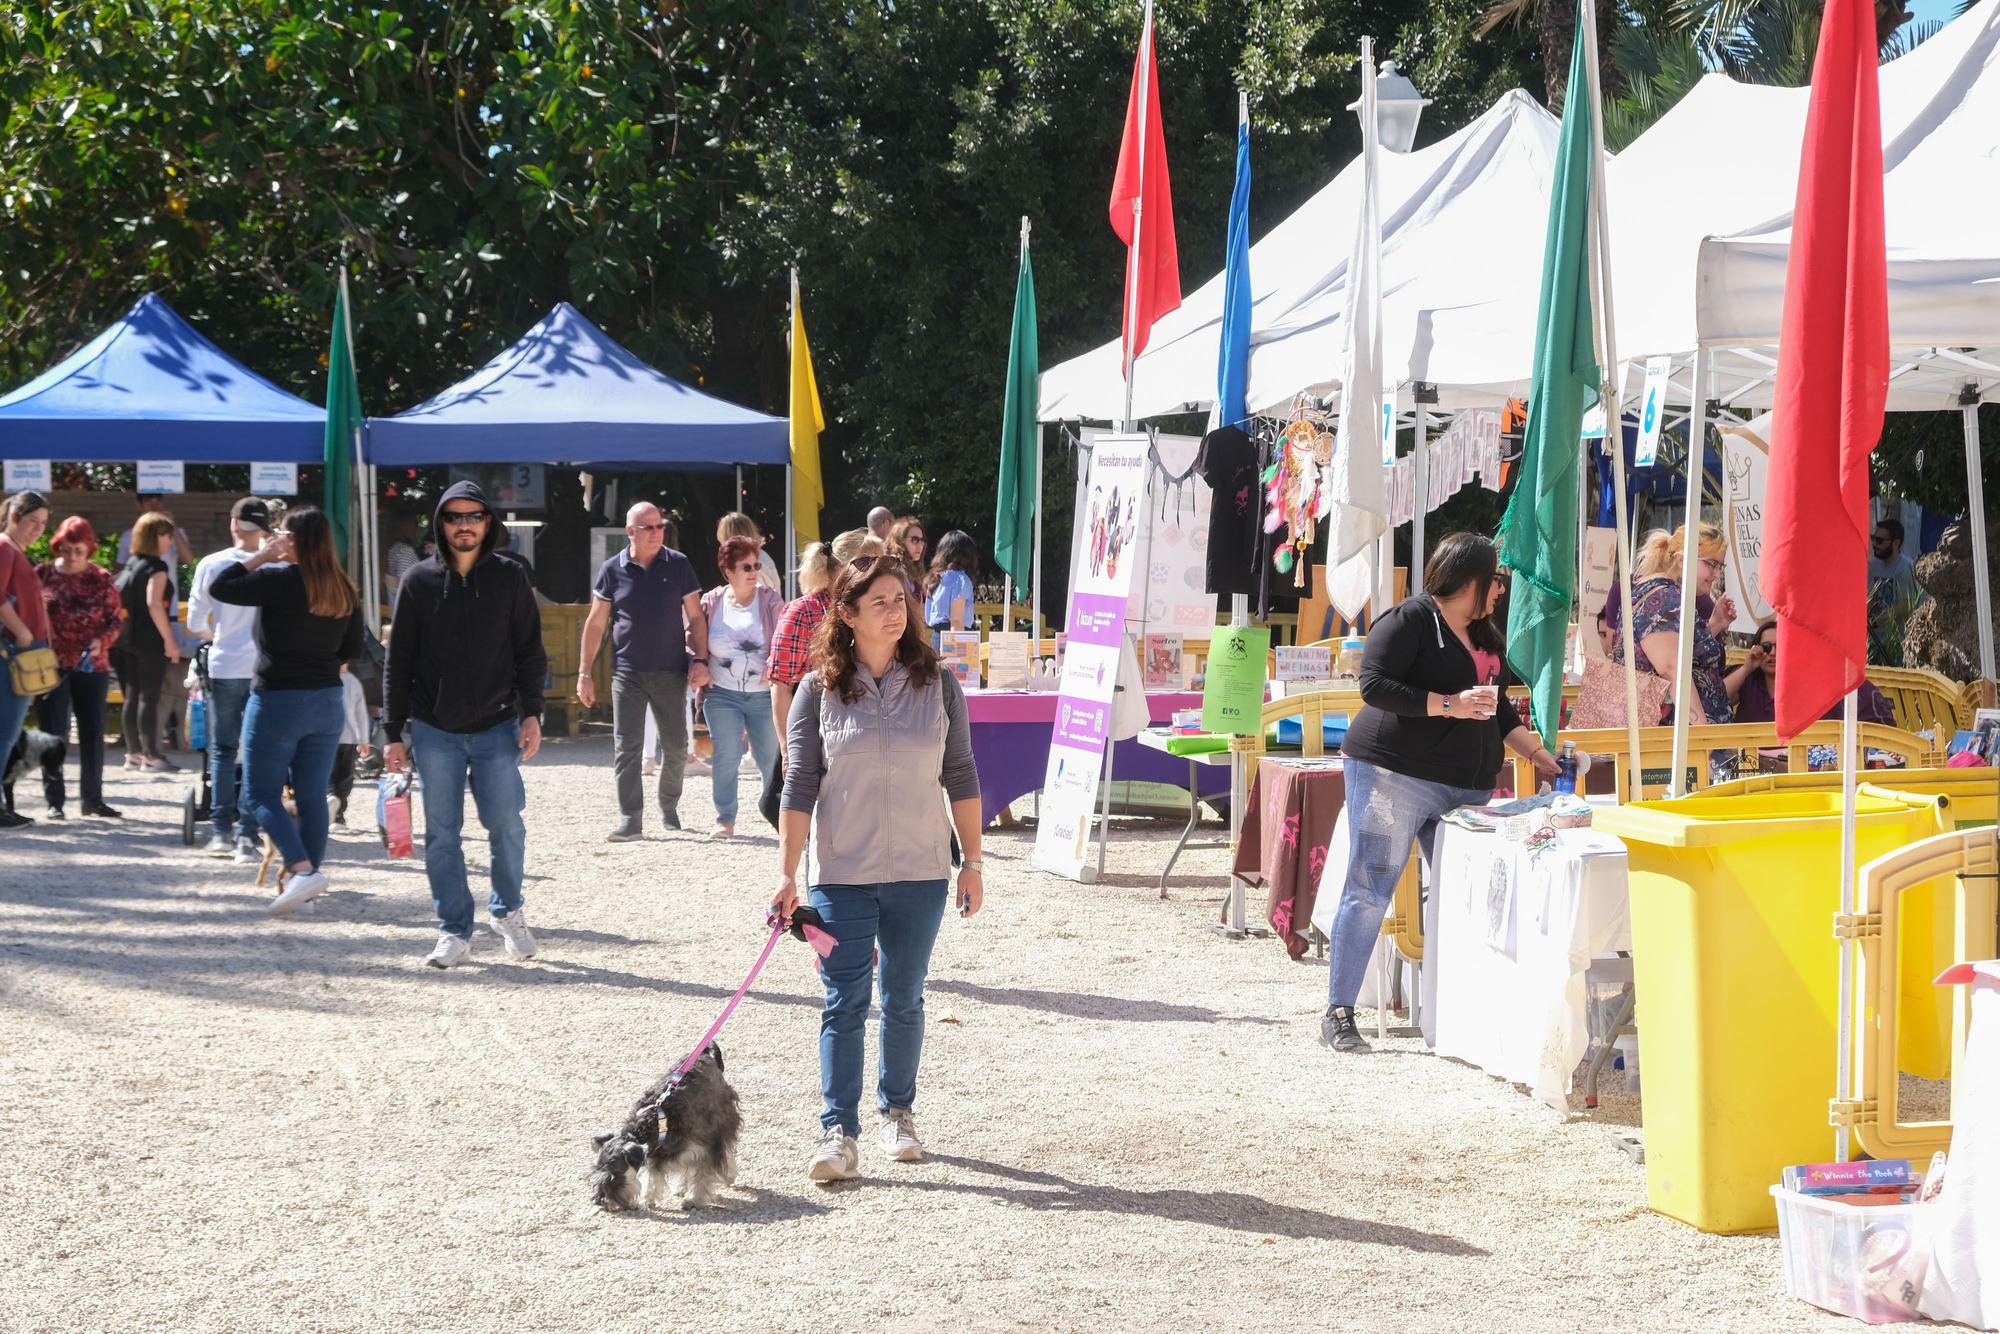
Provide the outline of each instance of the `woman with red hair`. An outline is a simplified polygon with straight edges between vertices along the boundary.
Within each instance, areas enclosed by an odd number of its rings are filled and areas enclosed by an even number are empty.
[[[74,515],[63,521],[49,539],[53,561],[37,566],[51,625],[51,644],[61,669],[57,687],[37,702],[38,724],[43,731],[66,738],[74,715],[78,734],[82,815],[117,819],[121,813],[103,802],[104,731],[111,674],[109,648],[119,635],[122,606],[112,575],[92,561],[99,541],[87,519]],[[44,778],[50,819],[62,818],[66,791],[61,773]]]

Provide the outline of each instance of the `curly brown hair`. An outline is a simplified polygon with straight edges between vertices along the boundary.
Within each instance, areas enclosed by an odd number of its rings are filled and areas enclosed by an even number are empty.
[[[893,579],[907,598],[907,587],[901,563],[877,556],[862,556],[842,570],[832,590],[833,603],[814,635],[810,657],[824,689],[851,704],[863,693],[857,677],[853,632],[843,614],[857,614],[860,601],[877,582]],[[914,685],[924,688],[934,683],[938,675],[938,658],[927,639],[917,614],[906,609],[905,627],[896,647],[894,658],[906,668]]]

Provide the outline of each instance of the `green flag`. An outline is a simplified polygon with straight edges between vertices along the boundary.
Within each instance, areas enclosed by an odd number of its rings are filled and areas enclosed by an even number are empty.
[[[343,563],[347,560],[355,439],[363,420],[354,368],[350,314],[348,307],[346,274],[343,268],[333,317],[329,351],[323,453],[324,464],[322,506],[332,528],[337,553]]]
[[[1024,222],[1023,238],[1005,389],[996,512],[995,556],[998,567],[1023,587],[1031,584],[1036,510],[1039,494],[1037,449],[1038,431],[1038,347],[1034,285]]]
[[[1588,80],[1582,32],[1575,43],[1555,165],[1555,178],[1545,242],[1529,409],[1518,481],[1499,529],[1503,561],[1514,571],[1506,645],[1512,672],[1531,687],[1533,724],[1547,745],[1554,746],[1559,722],[1568,628],[1577,575],[1578,474],[1583,412],[1598,390],[1591,304],[1589,227],[1592,213],[1593,136],[1591,102],[1595,93]],[[1608,423],[1615,444],[1620,424]],[[1578,22],[1593,21],[1586,11]]]

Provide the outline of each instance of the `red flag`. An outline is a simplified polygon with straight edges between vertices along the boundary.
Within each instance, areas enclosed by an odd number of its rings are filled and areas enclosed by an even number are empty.
[[[1864,678],[1866,654],[1866,573],[1870,455],[1882,430],[1889,364],[1885,228],[1875,15],[1869,0],[1828,0],[1819,36],[1794,214],[1774,404],[1774,437],[1769,466],[1761,585],[1777,613],[1782,651],[1777,657],[1776,732],[1786,741],[1822,717]]]
[[[1137,55],[1124,130],[1109,208],[1110,226],[1128,248],[1124,333],[1126,364],[1146,348],[1153,322],[1182,304],[1165,140],[1160,111],[1151,8],[1149,4]],[[1133,246],[1135,198],[1140,202],[1138,246]]]

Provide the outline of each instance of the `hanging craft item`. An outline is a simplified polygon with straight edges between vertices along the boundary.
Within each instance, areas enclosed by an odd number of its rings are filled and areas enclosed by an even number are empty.
[[[1304,587],[1309,551],[1316,537],[1317,521],[1331,511],[1332,498],[1326,475],[1332,461],[1333,437],[1318,414],[1301,405],[1294,408],[1292,418],[1280,433],[1273,463],[1265,470],[1267,510],[1264,526],[1266,533],[1284,532],[1285,542],[1273,554],[1273,564],[1280,574],[1292,574],[1295,587]]]

